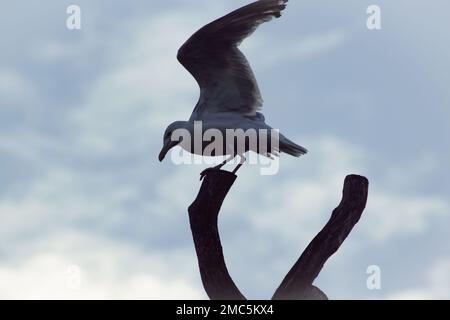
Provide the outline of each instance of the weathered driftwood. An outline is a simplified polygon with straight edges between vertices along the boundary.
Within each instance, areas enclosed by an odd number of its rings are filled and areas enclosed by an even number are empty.
[[[329,221],[311,242],[286,276],[275,293],[272,299],[327,299],[326,295],[319,289],[313,286],[313,282],[318,275],[327,259],[334,254],[359,220],[366,204],[368,193],[368,181],[364,176],[350,175],[345,178],[342,201],[333,212]],[[229,275],[224,258],[217,225],[219,212],[224,199],[236,179],[236,175],[230,172],[221,170],[212,170],[206,175],[196,199],[188,209],[191,228],[198,260],[200,272],[204,288],[210,299],[215,300],[229,299],[234,300],[241,300],[245,299]]]

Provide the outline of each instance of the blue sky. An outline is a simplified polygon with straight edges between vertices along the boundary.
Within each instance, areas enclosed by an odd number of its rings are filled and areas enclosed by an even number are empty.
[[[0,248],[0,298],[205,298],[198,271],[186,211],[199,189],[198,173],[206,166],[159,163],[157,157],[166,125],[175,120],[187,119],[199,95],[195,82],[175,58],[178,47],[199,27],[249,1],[202,0],[153,2],[143,1],[16,1],[3,4],[0,12],[2,47],[0,54]],[[290,1],[283,18],[264,25],[241,45],[256,74],[265,103],[263,109],[268,123],[311,151],[299,160],[282,155],[277,176],[260,176],[258,166],[244,166],[221,211],[220,226],[226,260],[234,280],[249,298],[269,298],[309,241],[320,230],[339,201],[344,176],[353,172],[370,178],[369,202],[362,218],[337,254],[329,260],[315,283],[333,299],[450,298],[450,199],[450,142],[450,96],[447,86],[450,80],[448,1],[405,0],[401,1]],[[366,28],[366,8],[373,3],[382,7],[382,30],[370,31]],[[72,3],[82,7],[82,30],[66,30],[66,7]],[[382,290],[367,290],[367,266],[378,265],[381,269]],[[69,284],[75,265],[81,284],[75,288]]]

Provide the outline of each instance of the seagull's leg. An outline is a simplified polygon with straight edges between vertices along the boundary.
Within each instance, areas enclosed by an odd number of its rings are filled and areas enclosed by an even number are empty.
[[[216,166],[208,168],[204,170],[200,173],[200,180],[202,180],[207,173],[212,170],[220,170],[223,166],[234,158],[234,156],[229,156],[228,158],[223,161],[223,162]]]
[[[236,167],[232,172],[233,174],[237,174],[236,173],[244,163],[246,160],[245,156],[244,155],[240,155],[240,161],[238,165]]]

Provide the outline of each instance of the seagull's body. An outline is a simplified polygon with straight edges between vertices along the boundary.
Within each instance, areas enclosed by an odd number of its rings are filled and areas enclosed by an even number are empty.
[[[199,152],[193,148],[193,144],[186,141],[172,141],[172,133],[177,129],[185,129],[194,135],[194,123],[201,121],[203,130],[216,129],[224,133],[228,129],[241,129],[245,131],[249,129],[264,130],[271,131],[271,127],[265,123],[265,118],[259,111],[263,102],[256,80],[248,62],[238,46],[243,40],[255,31],[258,26],[262,23],[281,16],[281,11],[285,9],[288,0],[260,0],[234,11],[229,14],[210,23],[193,34],[179,50],[177,57],[181,64],[191,73],[198,83],[200,88],[200,98],[188,121],[177,121],[168,126],[164,135],[164,145],[159,157],[160,162],[171,147],[178,145],[190,152],[202,154],[203,150]],[[228,161],[237,155],[241,156],[241,162],[245,161],[244,152],[251,150],[257,152],[265,156],[278,155],[278,152],[284,152],[297,157],[306,153],[306,149],[296,144],[280,134],[278,147],[269,146],[269,149],[262,152],[246,146],[244,150],[238,153],[226,144],[222,154],[215,155],[229,155]],[[225,162],[215,168],[220,168]],[[241,164],[233,172],[237,171]]]

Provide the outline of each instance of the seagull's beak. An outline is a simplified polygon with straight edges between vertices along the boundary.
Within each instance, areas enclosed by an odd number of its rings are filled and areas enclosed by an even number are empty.
[[[178,141],[169,141],[165,142],[159,154],[158,158],[160,162],[164,159],[168,151],[176,145],[178,144]]]

